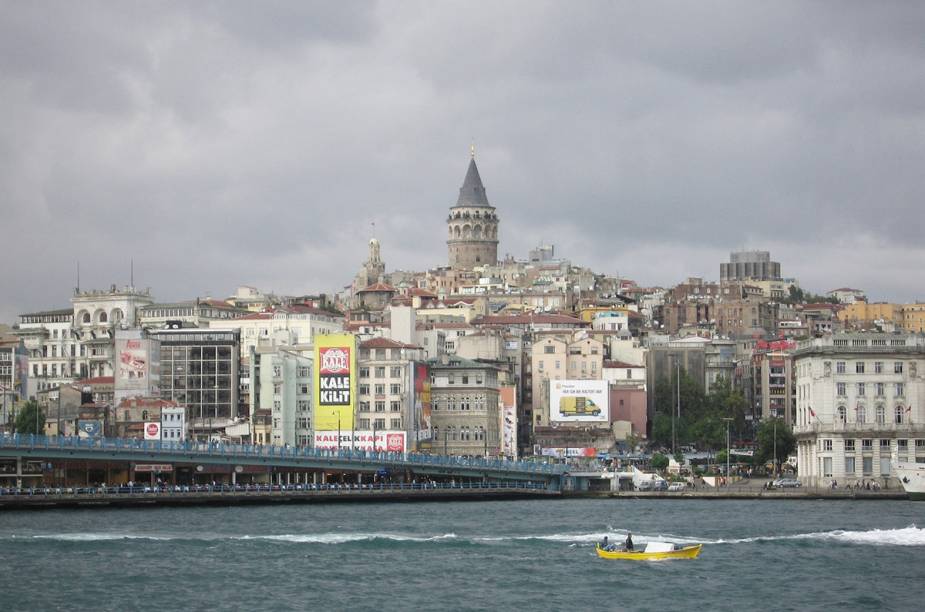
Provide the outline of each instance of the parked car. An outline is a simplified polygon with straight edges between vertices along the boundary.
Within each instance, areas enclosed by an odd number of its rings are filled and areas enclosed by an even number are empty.
[[[686,483],[680,482],[674,482],[669,485],[667,489],[670,492],[678,492],[686,490],[687,486]]]
[[[798,488],[802,486],[801,482],[797,479],[793,478],[785,478],[776,480],[773,485],[776,488]]]

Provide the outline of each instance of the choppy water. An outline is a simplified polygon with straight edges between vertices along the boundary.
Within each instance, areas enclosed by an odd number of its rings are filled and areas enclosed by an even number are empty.
[[[925,528],[925,502],[810,501],[600,500],[308,505],[284,507],[175,508],[0,513],[0,598],[3,610],[174,610],[443,609],[551,609],[718,610],[919,609],[925,595]],[[594,543],[606,535],[620,539],[630,529],[638,546],[649,540],[705,543],[700,559],[690,561],[634,562],[600,560],[594,554]]]

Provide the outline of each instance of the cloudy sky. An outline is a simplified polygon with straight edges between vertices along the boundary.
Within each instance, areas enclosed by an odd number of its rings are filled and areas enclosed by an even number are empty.
[[[331,292],[348,283],[365,258],[373,222],[388,269],[423,269],[446,263],[445,218],[464,176],[472,140],[490,200],[502,217],[500,252],[522,257],[539,242],[553,242],[563,256],[602,272],[665,286],[692,275],[715,279],[730,249],[769,249],[784,271],[815,292],[848,285],[865,289],[874,300],[925,300],[925,7],[915,2],[347,2],[242,2],[1,2],[0,37],[0,323],[26,311],[68,306],[79,258],[82,288],[126,284],[134,257],[136,286],[151,287],[157,300],[229,295],[239,283],[283,293]]]

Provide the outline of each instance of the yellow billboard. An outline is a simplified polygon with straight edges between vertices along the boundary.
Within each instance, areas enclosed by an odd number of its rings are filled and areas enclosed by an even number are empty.
[[[352,430],[354,426],[355,402],[357,382],[356,355],[356,338],[350,334],[335,334],[333,335],[315,335],[314,340],[314,401],[313,430],[318,431]]]

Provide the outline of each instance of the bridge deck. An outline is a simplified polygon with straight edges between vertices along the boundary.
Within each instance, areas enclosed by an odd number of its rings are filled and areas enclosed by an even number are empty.
[[[97,461],[244,466],[259,466],[300,470],[356,471],[367,472],[387,468],[398,471],[407,469],[420,474],[544,482],[557,482],[565,468],[559,465],[494,459],[388,452],[371,452],[343,449],[338,451],[306,448],[189,442],[144,441],[129,439],[95,439],[72,437],[51,437],[13,434],[0,436],[0,457]]]

